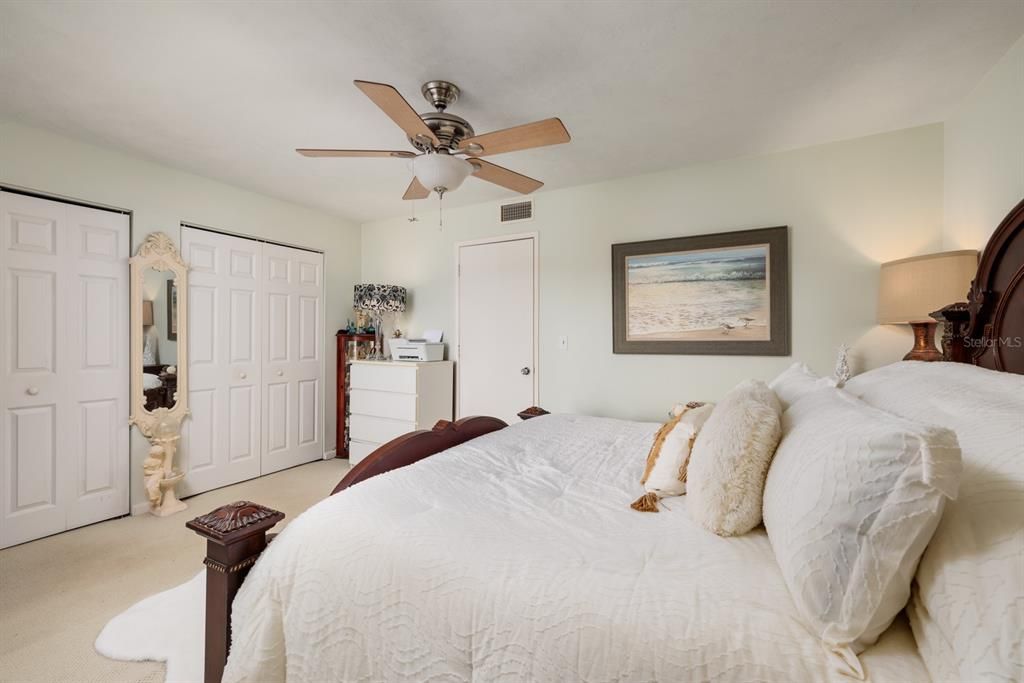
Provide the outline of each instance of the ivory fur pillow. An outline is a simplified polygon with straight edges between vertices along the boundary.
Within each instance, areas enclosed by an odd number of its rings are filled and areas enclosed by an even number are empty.
[[[686,494],[687,466],[694,440],[712,411],[713,405],[695,402],[684,405],[678,404],[673,408],[673,417],[660,428],[648,455],[641,483],[648,493],[632,504],[633,508],[641,511],[658,512],[657,501],[661,498]]]
[[[762,521],[762,496],[766,475],[781,434],[781,405],[775,394],[763,381],[749,380],[735,387],[715,408],[695,440],[688,468],[688,507],[691,517],[703,527],[721,536],[739,535],[748,532]]]

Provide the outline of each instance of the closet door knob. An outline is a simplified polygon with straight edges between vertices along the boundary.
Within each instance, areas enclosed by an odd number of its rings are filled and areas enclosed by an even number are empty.
[[[39,394],[39,388],[35,387],[29,387],[26,391],[27,394],[31,396],[35,396]]]
[[[522,367],[520,371],[522,375],[529,375],[531,371],[529,367]]]
[[[243,372],[241,372],[239,376],[243,380],[247,378],[247,373]]]

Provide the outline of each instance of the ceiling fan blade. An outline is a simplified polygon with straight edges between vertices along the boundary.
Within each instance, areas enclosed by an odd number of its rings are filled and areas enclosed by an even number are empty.
[[[300,148],[295,150],[301,155],[308,157],[387,157],[410,158],[416,156],[414,152],[406,151],[367,150],[313,149],[315,148]]]
[[[550,118],[544,120],[472,137],[461,141],[460,148],[475,156],[484,156],[570,142],[571,137],[559,118]],[[471,145],[479,145],[483,150],[475,153],[466,148]]]
[[[366,95],[411,138],[423,136],[432,142],[435,146],[439,146],[440,142],[432,131],[423,121],[412,107],[393,86],[385,84],[356,80],[353,83]]]
[[[489,162],[474,158],[468,160],[476,169],[473,174],[476,177],[523,194],[528,194],[542,187],[544,183]]]
[[[415,176],[412,180],[403,196],[403,200],[409,200],[424,199],[428,197],[431,192],[421,184]]]

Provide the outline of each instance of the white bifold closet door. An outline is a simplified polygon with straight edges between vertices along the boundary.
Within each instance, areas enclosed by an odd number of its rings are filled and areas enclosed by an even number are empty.
[[[260,475],[260,449],[261,306],[259,297],[262,243],[207,231],[182,228],[182,253],[189,267],[188,312],[189,417],[183,422],[180,461],[186,474],[178,495],[191,495]]]
[[[279,246],[204,230],[182,227],[182,252],[190,268],[189,321],[190,416],[183,424],[181,462],[186,473],[182,494],[194,494],[323,457],[322,342],[322,254]]]
[[[323,457],[323,364],[322,293],[323,261],[322,254],[270,244],[263,244],[263,262],[265,341],[263,384],[263,444],[262,473],[266,474]]]
[[[0,395],[0,547],[5,547],[129,512],[129,384],[128,259],[130,248],[128,215],[0,191]]]

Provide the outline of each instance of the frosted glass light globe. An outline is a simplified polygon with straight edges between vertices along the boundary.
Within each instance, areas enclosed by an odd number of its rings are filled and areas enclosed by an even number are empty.
[[[466,160],[443,153],[433,153],[417,156],[409,163],[414,174],[421,185],[429,190],[438,190],[449,192],[458,188],[468,175],[472,173],[475,168]]]

